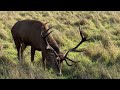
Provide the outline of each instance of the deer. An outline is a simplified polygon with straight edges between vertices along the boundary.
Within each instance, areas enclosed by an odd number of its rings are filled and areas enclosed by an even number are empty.
[[[35,51],[41,51],[42,55],[42,63],[45,70],[47,66],[47,62],[49,62],[49,64],[48,64],[58,75],[62,75],[62,73],[61,68],[62,70],[62,64],[64,60],[68,66],[72,66],[72,64],[70,64],[66,61],[72,61],[70,62],[77,63],[81,61],[76,61],[72,60],[66,56],[70,53],[68,52],[81,52],[84,50],[77,50],[77,49],[83,42],[87,41],[87,37],[83,35],[83,31],[81,30],[80,29],[80,25],[79,28],[80,35],[82,39],[74,48],[70,49],[64,54],[61,52],[59,46],[56,41],[51,34],[53,32],[49,30],[53,28],[54,27],[47,28],[46,26],[48,22],[46,23],[40,22],[42,21],[34,20],[22,20],[15,23],[11,30],[12,35],[17,51],[17,57],[19,61],[22,61],[23,59],[23,53],[27,46],[31,46],[31,62],[35,61],[34,60]]]

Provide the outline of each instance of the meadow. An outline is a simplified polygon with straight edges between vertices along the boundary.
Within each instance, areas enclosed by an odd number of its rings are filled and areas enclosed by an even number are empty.
[[[0,79],[120,79],[120,12],[118,11],[0,11]],[[45,22],[43,23],[50,22],[46,25],[49,27],[52,26],[54,27],[50,30],[54,31],[51,33],[57,42],[62,52],[64,53],[78,44],[81,39],[78,26],[80,25],[82,30],[87,34],[90,39],[88,42],[84,42],[78,49],[79,50],[84,48],[85,50],[84,52],[78,53],[71,52],[68,56],[73,60],[79,60],[80,62],[71,66],[72,67],[67,66],[65,62],[63,64],[63,69],[62,67],[63,75],[58,77],[52,69],[44,71],[43,66],[42,68],[41,57],[42,59],[41,52],[36,51],[35,56],[35,62],[33,63],[30,62],[30,47],[27,47],[27,48],[24,53],[24,57],[25,57],[24,63],[19,62],[17,58],[17,52],[11,33],[11,27],[18,21],[27,19],[38,20],[43,22]]]

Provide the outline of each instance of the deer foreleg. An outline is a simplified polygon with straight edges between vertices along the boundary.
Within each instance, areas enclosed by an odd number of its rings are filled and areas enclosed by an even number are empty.
[[[31,47],[31,62],[33,62],[34,61],[35,49]]]

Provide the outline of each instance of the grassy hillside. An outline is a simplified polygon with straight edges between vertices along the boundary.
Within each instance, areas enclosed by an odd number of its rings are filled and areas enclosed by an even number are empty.
[[[87,79],[120,79],[120,12],[116,12],[86,11],[0,11],[0,78],[3,79],[10,79],[8,78],[15,79],[30,79],[28,78],[35,79]],[[17,53],[11,34],[11,29],[14,24],[18,21],[20,20],[24,20],[25,19],[31,19],[38,20],[44,22],[49,22],[48,27],[50,26],[54,26],[53,31],[54,31],[52,34],[58,43],[60,47],[62,52],[66,52],[69,49],[73,47],[78,43],[81,38],[79,35],[78,27],[79,23],[81,24],[81,28],[87,33],[89,38],[90,38],[90,41],[84,43],[78,48],[80,49],[84,48],[87,49],[83,52],[79,53],[70,53],[69,56],[71,59],[80,61],[80,63],[76,64],[71,67],[68,67],[65,62],[63,65],[63,76],[56,76],[56,74],[52,71],[54,70],[44,71],[44,70],[41,64],[41,53],[37,51],[35,57],[35,62],[33,63],[30,62],[30,47],[28,47],[24,53],[25,60],[24,63],[22,63],[18,62],[17,57]]]

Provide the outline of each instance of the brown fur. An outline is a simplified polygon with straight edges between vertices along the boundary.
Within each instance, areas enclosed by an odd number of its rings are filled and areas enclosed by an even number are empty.
[[[48,60],[54,62],[55,64],[53,65],[52,66],[56,68],[57,65],[56,65],[55,61],[56,63],[56,59],[54,54],[53,57],[51,53],[53,52],[49,49],[47,49],[47,47],[51,47],[56,51],[59,56],[60,52],[60,51],[57,43],[52,36],[53,35],[49,35],[47,38],[48,43],[46,43],[46,42],[41,36],[41,32],[47,30],[47,29],[44,23],[40,22],[41,21],[31,20],[21,20],[23,21],[18,21],[12,28],[11,32],[16,46],[18,52],[17,55],[19,60],[22,60],[23,58],[23,51],[25,50],[26,46],[31,46],[31,60],[33,63],[34,59],[34,55],[36,50],[41,51],[42,53],[42,57],[44,68],[46,65],[46,61]]]

